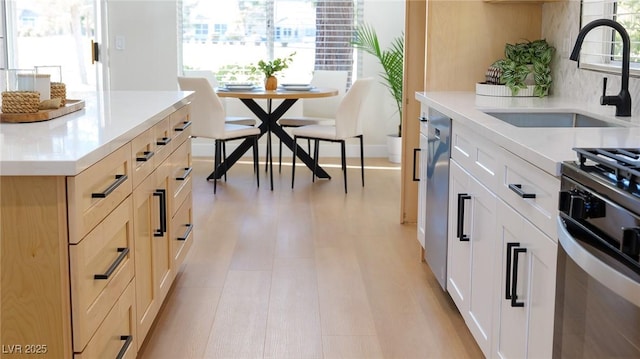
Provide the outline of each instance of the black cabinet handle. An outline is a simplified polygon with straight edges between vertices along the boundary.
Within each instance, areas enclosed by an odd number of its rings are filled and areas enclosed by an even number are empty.
[[[174,128],[174,131],[180,132],[183,131],[190,126],[191,126],[192,122],[190,121],[187,121],[183,122],[183,127],[178,127]]]
[[[413,151],[413,181],[420,181],[420,177],[419,179],[416,174],[416,170],[417,166],[416,165],[417,153],[421,151],[421,148],[414,148]]]
[[[123,175],[115,175],[115,180],[105,191],[98,193],[92,193],[91,197],[94,198],[105,198],[110,194],[123,183],[128,179],[127,175],[121,174]]]
[[[519,247],[521,243],[517,242],[508,242],[506,247],[507,251],[506,256],[506,269],[505,271],[506,275],[505,282],[505,299],[510,300],[512,296],[511,282],[512,266],[511,267],[512,261],[512,251],[513,247]]]
[[[534,193],[525,193],[522,189],[522,185],[520,184],[509,184],[509,189],[510,189],[517,194],[522,198],[536,198],[536,194]]]
[[[166,226],[167,220],[166,222],[167,217],[166,208],[166,189],[157,189],[153,194],[153,196],[159,197],[159,208],[160,228],[155,230],[154,231],[154,237],[162,237],[167,230]]]
[[[513,252],[513,268],[512,278],[513,276],[511,299],[511,307],[524,307],[524,302],[517,302],[517,284],[518,262],[519,254],[527,252],[526,248],[515,248]]]
[[[185,224],[185,228],[186,226],[187,228],[185,232],[182,236],[177,238],[177,240],[181,241],[185,241],[189,236],[193,228],[193,224]]]
[[[168,137],[164,137],[160,139],[156,142],[157,145],[161,145],[162,146],[166,145],[170,143],[172,139]]]
[[[457,238],[461,241],[469,241],[470,238],[464,234],[464,201],[471,199],[471,196],[465,193],[459,193],[458,196],[457,231]]]
[[[187,167],[189,168],[184,168],[185,172],[180,176],[175,178],[179,181],[184,181],[191,173],[193,168],[191,167]]]
[[[428,118],[424,116],[420,116],[422,117],[418,117],[419,121],[422,122],[427,122],[428,120]]]
[[[120,340],[124,340],[125,342],[118,353],[116,357],[116,359],[122,359],[131,344],[133,339],[133,335],[124,335],[120,337]]]
[[[104,280],[109,278],[128,254],[129,252],[129,248],[117,248],[117,252],[119,252],[120,253],[104,274],[96,274],[94,275],[94,279],[99,280]]]
[[[145,162],[147,161],[153,157],[155,153],[152,151],[144,151],[143,154],[143,156],[135,158],[137,159],[135,160],[141,162]]]

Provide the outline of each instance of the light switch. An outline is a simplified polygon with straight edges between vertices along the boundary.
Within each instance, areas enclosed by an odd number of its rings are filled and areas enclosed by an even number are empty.
[[[116,37],[115,35],[115,46],[116,50],[124,50],[125,48],[125,37],[121,35],[117,35]]]

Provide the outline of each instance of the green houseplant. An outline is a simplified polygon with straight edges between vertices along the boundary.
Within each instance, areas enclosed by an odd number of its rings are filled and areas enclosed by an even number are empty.
[[[251,73],[262,72],[265,77],[265,90],[275,90],[277,87],[277,80],[274,75],[278,72],[283,70],[287,68],[292,60],[292,58],[295,54],[295,51],[286,57],[280,58],[276,58],[269,61],[259,60],[256,66],[251,67]]]
[[[551,69],[550,65],[555,48],[547,43],[543,38],[539,40],[522,42],[514,44],[505,44],[505,58],[497,61],[492,64],[490,68],[495,73],[499,74],[499,77],[493,82],[498,84],[505,85],[509,88],[514,96],[522,89],[527,88],[527,81],[531,74],[534,87],[534,96],[543,97],[547,95],[552,82]]]
[[[352,45],[356,48],[360,49],[376,57],[383,68],[383,72],[380,75],[382,79],[382,83],[387,87],[396,104],[399,117],[398,131],[397,136],[401,137],[402,110],[404,52],[404,36],[399,36],[393,39],[388,49],[381,49],[375,29],[367,24],[364,24],[356,27],[355,36],[355,40],[352,41]]]

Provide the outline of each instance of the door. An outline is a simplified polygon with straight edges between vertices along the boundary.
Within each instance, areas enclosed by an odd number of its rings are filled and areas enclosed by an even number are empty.
[[[499,285],[495,290],[500,296],[498,302],[495,350],[498,358],[552,358],[553,328],[555,296],[556,256],[557,244],[505,203],[498,200],[498,237],[501,241],[501,248],[497,251],[502,255]]]
[[[426,180],[427,176],[426,172],[427,170],[427,144],[428,144],[426,132],[426,122],[421,122],[421,130],[423,127],[425,131],[421,131],[420,136],[419,173],[418,203],[417,232],[418,240],[422,248],[425,248],[426,215],[425,211],[426,209],[426,202],[427,190],[426,186],[427,182]]]
[[[486,357],[490,357],[492,337],[494,303],[496,299],[494,287],[496,230],[496,196],[461,167],[452,159],[450,171],[450,179],[451,197],[449,207],[449,218],[453,219],[449,224],[448,259],[447,271],[448,275],[447,289],[464,318],[472,334]]]
[[[39,66],[52,66],[42,71],[52,74],[51,80],[64,82],[68,91],[87,91],[106,88],[107,81],[103,81],[107,75],[106,67],[101,66],[107,52],[106,43],[106,32],[101,24],[106,24],[106,0],[49,0],[29,1],[9,0],[5,2],[7,35],[6,33],[8,68],[29,69]],[[92,43],[97,44],[98,53],[92,52],[93,48]]]

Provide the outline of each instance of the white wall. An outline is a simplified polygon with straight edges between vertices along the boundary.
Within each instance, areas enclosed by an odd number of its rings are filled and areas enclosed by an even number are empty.
[[[176,77],[178,73],[177,14],[176,0],[110,0],[108,9],[109,55],[110,82],[112,90],[177,90]],[[398,121],[393,100],[383,85],[377,82],[370,99],[364,127],[365,135],[365,155],[369,157],[386,157],[386,135],[396,131]],[[400,35],[404,29],[405,0],[365,0],[364,11],[364,21],[376,28],[382,46],[386,48],[393,37]],[[372,76],[377,78],[381,68],[374,57],[365,54],[362,64],[363,76]],[[202,147],[196,142],[194,148],[194,155],[210,155],[212,148]],[[330,146],[322,150],[324,155],[332,155],[339,156],[339,146]],[[123,36],[125,41],[125,50],[115,50],[115,36]],[[359,156],[358,144],[356,140],[348,149],[348,156]],[[231,105],[229,108],[232,113],[234,108],[247,114],[246,109]],[[260,153],[265,153],[263,148]]]
[[[109,53],[108,63],[110,71],[110,84],[112,90],[176,90],[176,75],[178,66],[177,43],[177,5],[175,0],[113,0],[108,2],[108,13]],[[118,50],[115,45],[116,37],[121,37],[124,41],[124,49]]]

